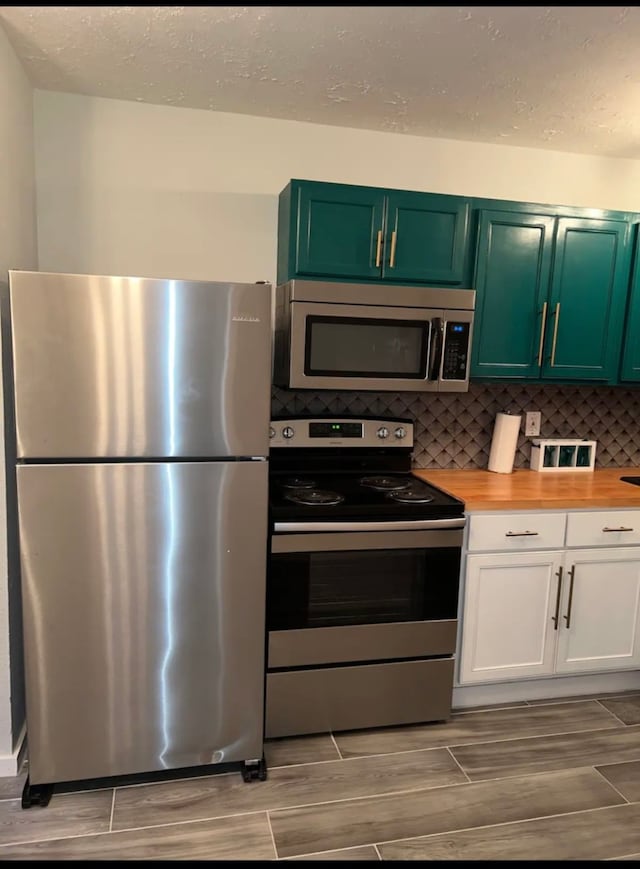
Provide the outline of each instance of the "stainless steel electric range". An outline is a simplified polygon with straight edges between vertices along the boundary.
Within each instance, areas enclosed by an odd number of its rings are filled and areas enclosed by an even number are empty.
[[[274,737],[443,720],[450,715],[456,640],[460,558],[465,521],[464,502],[412,475],[413,426],[410,420],[342,417],[286,417],[272,420],[270,450],[270,550],[267,583],[267,618],[266,737]]]

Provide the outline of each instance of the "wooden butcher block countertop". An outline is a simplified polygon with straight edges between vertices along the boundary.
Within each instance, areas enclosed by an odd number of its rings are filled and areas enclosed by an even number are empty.
[[[504,510],[619,508],[640,507],[640,487],[620,480],[621,476],[640,476],[640,468],[600,468],[592,472],[537,472],[526,469],[516,470],[509,475],[480,470],[463,470],[413,469],[415,475],[463,500],[467,511]]]

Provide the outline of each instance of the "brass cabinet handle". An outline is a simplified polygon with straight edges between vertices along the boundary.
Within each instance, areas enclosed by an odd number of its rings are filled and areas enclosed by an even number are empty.
[[[601,530],[606,533],[609,532],[633,532],[635,529],[628,527],[623,527],[613,528],[605,527]]]
[[[566,624],[566,628],[569,629],[570,625],[571,614],[573,594],[574,585],[575,569],[575,565],[572,565],[569,571],[570,581],[569,596],[567,613],[564,617]]]
[[[505,533],[505,537],[511,537],[534,536],[538,536],[540,532],[529,532],[531,531],[515,532],[509,531]]]
[[[541,329],[540,336],[538,358],[538,366],[542,366],[543,351],[543,347],[545,331],[547,314],[547,304],[546,300],[543,304]]]
[[[551,361],[550,363],[552,367],[555,365],[555,359],[557,338],[559,321],[560,307],[559,301],[556,305],[554,314],[555,318],[552,348],[551,357]]]
[[[391,245],[389,266],[392,268],[395,267],[395,259],[397,239],[397,231],[393,229],[391,237]]]
[[[380,267],[381,262],[382,240],[382,230],[378,230],[377,237],[376,261],[375,264],[376,267]]]
[[[555,575],[558,577],[557,594],[556,600],[555,615],[551,618],[554,623],[554,630],[558,630],[559,620],[559,613],[561,597],[562,576],[563,570],[561,565]]]

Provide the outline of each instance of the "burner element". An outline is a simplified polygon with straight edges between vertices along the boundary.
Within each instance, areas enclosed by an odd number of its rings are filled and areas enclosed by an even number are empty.
[[[409,482],[398,478],[382,476],[372,476],[370,477],[363,477],[360,481],[361,485],[380,491],[394,492],[403,490],[409,488]]]
[[[286,479],[282,484],[282,488],[295,489],[313,489],[317,482],[309,478],[297,477],[292,477]]]
[[[322,490],[313,490],[299,489],[293,491],[285,496],[289,500],[301,504],[311,506],[319,505],[326,506],[336,505],[344,501],[344,496],[334,492]]]
[[[405,503],[428,503],[433,501],[433,497],[425,493],[415,490],[409,489],[406,491],[390,491],[388,497],[396,502]]]

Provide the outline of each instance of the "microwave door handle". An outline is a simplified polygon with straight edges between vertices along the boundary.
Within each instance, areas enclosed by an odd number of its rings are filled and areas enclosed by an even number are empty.
[[[439,380],[440,365],[442,357],[443,341],[443,333],[444,331],[442,318],[434,318],[431,322],[431,331],[432,337],[431,341],[428,376],[428,380]]]

